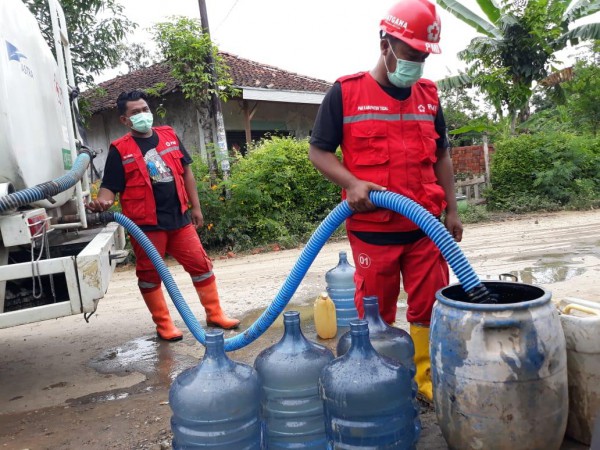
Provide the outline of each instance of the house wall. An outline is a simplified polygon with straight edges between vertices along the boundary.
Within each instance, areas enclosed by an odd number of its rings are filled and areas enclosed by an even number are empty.
[[[248,105],[252,108],[257,105],[251,123],[252,131],[275,131],[290,132],[298,138],[305,138],[310,134],[319,106],[315,104],[299,104],[275,102],[250,101]],[[169,96],[161,103],[167,113],[163,119],[156,112],[161,102],[152,100],[150,105],[153,109],[155,125],[169,125],[174,128],[188,151],[193,154],[200,154],[203,146],[198,120],[198,115],[193,105],[184,99],[182,94],[176,93]],[[93,149],[99,152],[94,162],[97,169],[102,172],[105,164],[110,142],[125,134],[128,130],[120,123],[117,109],[112,109],[95,114],[88,122],[88,142]],[[241,100],[234,99],[222,104],[224,120],[226,131],[244,131],[244,114]]]

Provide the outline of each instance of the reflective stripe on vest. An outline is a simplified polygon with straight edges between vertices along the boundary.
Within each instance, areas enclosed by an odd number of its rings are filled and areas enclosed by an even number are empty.
[[[433,122],[435,121],[435,117],[431,115],[423,114],[386,114],[369,113],[365,114],[361,114],[352,116],[345,116],[343,119],[343,123],[345,124],[376,120],[385,121],[418,121]]]
[[[157,153],[162,156],[163,155],[167,154],[173,151],[178,151],[180,150],[179,146],[174,146],[176,147],[169,147],[164,150],[161,151]]]

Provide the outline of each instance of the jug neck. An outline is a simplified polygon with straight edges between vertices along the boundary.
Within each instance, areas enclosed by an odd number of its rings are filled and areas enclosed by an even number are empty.
[[[341,251],[340,253],[339,251],[339,261],[338,265],[341,265],[348,264],[347,254],[345,251]]]
[[[388,326],[384,320],[381,317],[378,304],[378,298],[374,296],[363,297],[364,317],[366,321],[367,319],[369,330],[372,332],[379,331],[383,331],[387,330]]]
[[[351,344],[347,354],[348,354],[350,358],[358,356],[362,358],[366,356],[376,355],[377,354],[369,338],[369,328],[367,320],[355,320],[350,322],[350,330]]]
[[[232,362],[225,353],[224,346],[223,330],[217,330],[215,331],[210,331],[206,332],[205,343],[206,347],[204,356],[202,362],[203,365],[217,366],[228,365],[232,364]]]
[[[292,342],[296,344],[301,343],[305,343],[307,341],[301,330],[300,323],[300,313],[296,311],[288,311],[283,314],[284,318],[284,334],[282,338],[281,342]]]

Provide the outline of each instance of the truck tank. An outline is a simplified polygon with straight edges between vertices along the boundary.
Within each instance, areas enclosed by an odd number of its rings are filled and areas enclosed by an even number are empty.
[[[57,64],[41,33],[37,22],[22,0],[1,0],[0,5],[0,183],[12,183],[15,189],[19,190],[54,179],[66,173],[72,161],[68,130],[69,105],[64,105]],[[48,209],[60,207],[73,196],[73,188],[54,197],[55,204],[45,200],[34,205]]]

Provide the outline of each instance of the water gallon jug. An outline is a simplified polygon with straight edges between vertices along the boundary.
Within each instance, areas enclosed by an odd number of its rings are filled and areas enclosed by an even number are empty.
[[[350,321],[351,347],[345,355],[334,360],[323,369],[319,381],[319,388],[325,412],[325,428],[330,448],[358,449],[362,448],[385,449],[415,449],[420,427],[417,422],[418,414],[414,404],[414,391],[412,387],[412,375],[407,368],[377,353],[370,342],[368,323],[364,320]]]
[[[171,424],[173,435],[173,449],[193,448],[197,449],[228,450],[234,449],[255,450],[261,449],[261,430],[259,414],[260,394],[258,377],[256,372],[252,367],[232,361],[225,355],[223,333],[221,330],[206,332],[206,352],[200,364],[181,373],[172,384],[169,395],[169,403],[173,413]]]
[[[378,300],[377,296],[368,296],[363,298],[364,314],[364,320],[368,321],[369,334],[369,338],[373,346],[378,353],[394,360],[410,370],[411,377],[415,376],[416,370],[414,362],[414,345],[411,337],[406,331],[390,326],[382,319],[379,311]],[[347,332],[342,336],[338,342],[336,352],[338,357],[343,355],[347,352],[351,345],[351,332]],[[414,405],[418,412],[420,408],[415,396],[419,388],[413,378],[412,383],[412,388],[415,394]],[[418,428],[418,433],[420,433],[421,425],[418,415],[415,421]]]
[[[317,335],[322,339],[330,339],[336,336],[337,329],[335,305],[329,297],[327,293],[321,293],[314,303],[314,321]]]
[[[414,345],[410,336],[406,331],[387,325],[380,315],[378,304],[378,298],[375,296],[368,296],[363,298],[364,310],[364,319],[368,322],[369,336],[371,343],[377,352],[384,356],[394,359],[398,362],[409,368],[414,375],[415,370],[414,363]],[[342,356],[347,352],[351,344],[351,332],[347,332],[339,340],[337,346],[337,357]]]
[[[573,298],[567,298],[560,318],[566,340],[567,352],[569,394],[569,414],[567,428],[567,435],[587,445],[591,443],[595,420],[600,418],[600,304]]]
[[[503,449],[560,449],[567,423],[568,407],[567,365],[565,340],[556,308],[552,305],[550,293],[539,287],[522,283],[495,281],[485,281],[485,286],[498,297],[498,304],[474,304],[466,301],[467,297],[460,285],[456,284],[437,291],[430,332],[430,347],[434,401],[438,423],[450,448],[463,450],[474,449],[498,450]]]
[[[334,303],[336,308],[336,318],[338,327],[348,327],[351,320],[358,319],[358,315],[354,301],[355,286],[354,281],[354,276],[355,268],[348,263],[347,255],[344,250],[339,253],[339,262],[337,266],[327,272],[325,276],[327,287],[327,292]]]
[[[255,360],[255,368],[259,376],[261,391],[261,417],[263,422],[264,440],[266,449],[326,449],[326,442],[324,424],[323,406],[318,392],[318,378],[324,366],[335,358],[330,350],[306,339],[301,331],[299,311],[284,312],[284,335],[278,343],[262,351]]]

